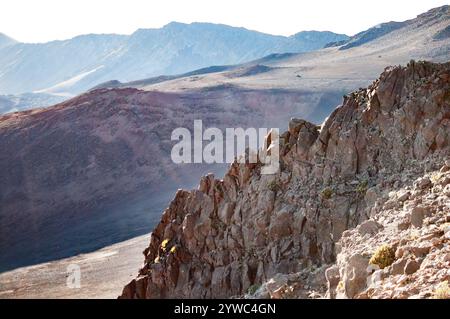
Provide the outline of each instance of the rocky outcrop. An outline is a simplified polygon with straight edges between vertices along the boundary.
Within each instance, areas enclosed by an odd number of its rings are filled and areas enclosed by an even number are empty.
[[[361,231],[363,224],[354,229],[346,231],[339,242],[339,253],[337,257],[337,265],[327,270],[334,273],[334,277],[328,279],[329,295],[338,298],[440,298],[439,293],[440,289],[450,299],[450,290],[448,283],[450,275],[450,162],[448,159],[440,169],[430,172],[419,178],[410,180],[401,187],[386,194],[386,202],[372,212],[370,222],[378,224],[377,231],[369,235]],[[391,251],[392,258],[382,265],[372,257],[378,255],[382,246]]]
[[[201,176],[211,169],[217,172],[226,172],[227,165],[206,166],[201,164],[185,166],[174,164],[171,159],[171,150],[176,141],[171,141],[172,130],[179,127],[192,128],[195,120],[203,120],[204,129],[211,127],[277,127],[285,125],[292,113],[315,117],[314,109],[322,109],[322,98],[330,94],[288,90],[255,90],[236,87],[215,87],[208,90],[191,90],[181,93],[152,92],[128,88],[95,90],[55,106],[0,116],[0,149],[5,150],[0,153],[0,271],[64,257],[136,236],[153,228],[159,219],[160,212],[170,199],[166,194],[172,194],[179,187],[190,187],[198,182],[196,176]],[[154,209],[154,217],[145,214],[141,208],[149,201]],[[310,108],[308,100],[318,104]]]
[[[393,209],[400,203],[388,200],[387,193],[405,186],[426,171],[439,168],[450,153],[450,64],[436,64],[412,61],[405,67],[388,67],[372,85],[346,96],[343,102],[320,127],[299,119],[291,120],[288,131],[280,136],[280,171],[273,175],[261,175],[261,165],[233,164],[221,181],[210,174],[202,179],[198,189],[190,191],[179,190],[168,208],[164,211],[161,221],[152,233],[149,246],[145,251],[145,265],[134,280],[124,288],[121,298],[216,298],[237,296],[258,297],[301,297],[340,296],[343,288],[347,298],[358,297],[366,287],[369,256],[363,251],[351,254],[345,249],[350,230],[362,239],[372,238],[384,230],[385,224],[382,218],[372,218],[384,210]],[[426,223],[427,207],[414,212],[414,224]],[[402,268],[412,273],[419,265],[411,261]],[[435,184],[422,179],[418,184],[428,188]],[[410,196],[401,193],[402,200]]]

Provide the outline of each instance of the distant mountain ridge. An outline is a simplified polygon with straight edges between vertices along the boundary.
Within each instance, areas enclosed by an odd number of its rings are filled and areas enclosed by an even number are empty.
[[[410,48],[415,58],[419,58],[427,51],[426,56],[431,60],[440,55],[445,56],[449,48],[447,44],[442,45],[450,35],[449,16],[449,5],[432,9],[416,18],[402,22],[385,22],[351,37],[326,31],[303,31],[289,37],[275,36],[245,29],[210,23],[196,23],[186,24],[173,22],[159,29],[139,29],[131,35],[99,34],[81,35],[69,40],[37,44],[20,43],[0,33],[0,114],[43,106],[48,106],[93,88],[135,86],[164,82],[183,77],[224,71],[240,67],[248,62],[261,64],[272,63],[274,59],[282,60],[299,53],[314,52],[321,48],[337,47],[341,51],[369,46],[388,45],[403,42],[402,38],[411,38],[413,32],[421,32],[427,28],[435,29],[435,24],[448,26],[430,33],[430,40],[441,43],[428,45],[424,49],[420,43],[418,48],[413,50],[412,43]],[[16,101],[26,101],[25,105]]]
[[[282,89],[322,91],[330,90],[347,92],[358,87],[370,84],[370,77],[376,77],[386,65],[405,64],[411,59],[444,62],[448,61],[450,49],[450,5],[429,10],[413,19],[401,22],[386,22],[359,33],[347,40],[328,43],[324,49],[301,53],[275,53],[253,61],[236,65],[213,66],[177,75],[152,77],[126,83],[114,80],[100,84],[92,89],[105,88],[134,88],[151,91],[155,90],[159,92],[181,92],[196,89],[204,89],[219,84],[225,87],[235,85],[248,88],[269,89],[278,88]],[[305,31],[292,36],[298,39],[306,39],[311,36],[318,37],[316,31]],[[336,82],[339,77],[341,81]]]
[[[440,7],[431,9],[425,13],[418,15],[417,18],[408,20],[401,22],[391,21],[386,23],[382,23],[362,32],[359,33],[345,40],[337,40],[326,45],[327,47],[336,46],[340,46],[340,50],[345,50],[350,48],[357,47],[381,37],[398,29],[412,25],[418,21],[424,24],[433,20],[441,19],[446,20],[450,20],[449,11],[450,5],[446,5]],[[448,27],[434,35],[438,40],[449,36]]]
[[[15,41],[15,40],[9,37],[2,33],[0,33],[0,49],[7,46],[12,45],[18,42]]]
[[[66,98],[59,96],[52,95],[44,93],[24,93],[17,95],[0,95],[0,114],[3,114],[41,107],[47,105],[51,105],[59,103],[65,100]]]
[[[304,52],[322,48],[329,42],[348,39],[348,36],[329,32],[308,31],[299,33],[291,37],[277,36],[225,25],[206,23],[195,23],[187,24],[172,22],[159,29],[140,29],[130,35],[98,34],[81,35],[69,40],[38,44],[18,43],[4,35],[0,35],[0,94],[17,94],[29,92],[47,93],[57,95],[75,95],[99,84],[115,79],[121,81],[131,81],[163,74],[172,75],[220,64],[237,64],[257,59],[273,53],[296,52]]]

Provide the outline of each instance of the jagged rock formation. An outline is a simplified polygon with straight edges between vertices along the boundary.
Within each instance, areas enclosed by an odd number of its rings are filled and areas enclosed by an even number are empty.
[[[403,185],[378,200],[372,209],[370,219],[354,229],[345,231],[339,243],[339,252],[336,265],[327,270],[329,297],[349,298],[450,298],[450,290],[448,284],[450,276],[450,159],[439,170],[433,170],[440,161],[436,157],[420,163],[432,171],[414,180],[412,176],[420,175],[416,165],[411,165],[404,175]],[[371,256],[379,256],[382,250],[392,254],[392,259],[376,259]]]
[[[345,297],[354,297],[363,290],[366,277],[348,267],[359,265],[358,271],[368,265],[368,259],[351,256],[352,239],[347,241],[348,230],[360,225],[356,230],[361,234],[370,234],[365,239],[382,227],[383,219],[366,222],[373,216],[381,213],[387,193],[399,187],[406,187],[410,181],[424,174],[424,170],[438,169],[450,153],[450,63],[438,64],[411,61],[407,67],[388,67],[372,85],[346,96],[342,105],[335,110],[320,128],[303,120],[291,120],[288,131],[280,136],[280,173],[273,175],[260,175],[261,165],[233,164],[221,181],[210,175],[203,178],[197,190],[189,191],[179,190],[152,234],[149,247],[144,251],[145,263],[137,278],[124,288],[121,298],[213,298],[252,295],[259,297],[312,297],[323,296],[329,286],[328,296],[335,297],[335,286],[344,287]],[[448,197],[439,197],[441,211],[448,216]],[[325,273],[325,269],[333,264],[339,251],[338,264]]]
[[[217,87],[206,90],[195,90],[179,93],[144,91],[130,88],[102,89],[92,91],[52,107],[0,115],[0,149],[9,151],[0,153],[0,271],[80,253],[87,246],[100,243],[110,244],[149,232],[159,220],[160,212],[171,198],[165,194],[172,194],[179,187],[191,187],[197,183],[197,177],[209,171],[225,172],[228,165],[189,165],[189,169],[171,162],[171,151],[175,142],[171,141],[172,131],[178,127],[192,128],[195,120],[202,120],[205,129],[209,127],[278,127],[286,125],[290,114],[301,114],[310,119],[321,118],[320,111],[329,106],[326,100],[339,101],[339,94],[283,90],[251,90],[231,86]],[[153,218],[138,207],[149,201],[154,209]],[[104,205],[113,205],[112,210]]]

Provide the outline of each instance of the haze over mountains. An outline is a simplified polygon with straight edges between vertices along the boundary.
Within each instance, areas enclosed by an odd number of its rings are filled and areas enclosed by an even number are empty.
[[[17,43],[14,39],[11,38],[2,33],[0,33],[0,49]]]
[[[386,65],[404,63],[411,59],[424,59],[445,62],[448,58],[450,49],[449,38],[450,19],[449,6],[443,6],[421,14],[417,18],[402,22],[393,22],[383,23],[360,33],[346,40],[328,44],[326,49],[300,54],[275,54],[243,65],[210,68],[175,77],[159,77],[128,83],[106,83],[101,87],[131,87],[149,90],[170,91],[180,91],[211,86],[230,84],[248,88],[274,88],[305,89],[319,91],[337,89],[349,91],[356,87],[365,85],[379,74]]]
[[[43,93],[22,93],[24,94],[12,95],[0,95],[0,114],[2,114],[24,110],[52,105],[59,103],[68,98],[65,97]]]
[[[199,176],[210,171],[220,172],[225,167],[178,167],[170,161],[170,132],[176,127],[191,127],[194,119],[202,119],[208,125],[219,127],[283,127],[290,117],[301,117],[318,124],[340,103],[344,94],[369,84],[389,65],[406,63],[411,59],[442,62],[450,59],[450,42],[447,30],[449,26],[449,6],[430,11],[395,28],[379,26],[345,40],[321,41],[322,47],[329,42],[339,42],[319,51],[290,54],[301,39],[273,37],[245,30],[207,24],[208,32],[202,34],[205,40],[202,45],[193,43],[198,37],[191,30],[206,26],[202,24],[183,25],[171,24],[160,30],[139,31],[130,37],[105,35],[100,45],[92,40],[103,36],[91,36],[76,38],[61,46],[61,42],[38,45],[13,44],[5,47],[0,52],[15,52],[17,46],[34,48],[46,62],[45,46],[65,51],[67,55],[54,63],[63,67],[68,56],[80,57],[85,63],[82,69],[68,63],[65,71],[56,67],[46,76],[36,71],[23,81],[11,81],[11,87],[28,86],[26,90],[37,90],[66,81],[66,86],[54,87],[53,94],[72,92],[107,82],[93,90],[56,106],[0,116],[0,147],[9,151],[0,153],[0,235],[1,265],[6,269],[61,257],[108,244],[148,232],[162,211],[152,202],[164,195],[171,196],[176,189],[198,180]],[[159,46],[147,34],[182,35],[184,46],[181,55],[176,42]],[[20,55],[30,59],[28,63],[17,62],[17,78],[28,66],[33,70],[34,57]],[[230,64],[219,62],[223,58],[242,62],[258,58],[235,66],[214,67],[210,65]],[[157,74],[175,74],[192,70],[193,66],[207,68],[180,76],[150,77]],[[143,205],[128,196],[144,192],[148,203]],[[76,42],[85,43],[86,57],[73,50]],[[125,51],[108,51],[126,39],[129,46]],[[68,70],[74,73],[69,76],[86,75],[70,82],[61,74]],[[123,70],[130,71],[130,79],[149,78],[126,83],[128,79],[118,75]],[[120,209],[113,212],[103,206],[113,199]],[[150,72],[146,67],[155,59],[164,64]],[[205,45],[218,37],[212,51],[207,51]],[[92,57],[98,53],[104,63],[98,65]],[[137,62],[125,62],[132,53]],[[206,53],[199,59],[195,58],[202,48]],[[149,59],[148,50],[160,54]],[[220,44],[228,43],[226,54]],[[49,242],[58,242],[59,247],[49,246]],[[245,42],[249,32],[253,41]],[[189,68],[184,70],[173,61]],[[37,82],[41,88],[32,88]],[[150,215],[145,209],[152,208]],[[191,31],[181,32],[185,27]]]
[[[140,29],[129,36],[109,34],[92,34],[79,36],[65,41],[56,41],[40,44],[18,43],[5,36],[0,36],[0,94],[16,94],[40,91],[53,94],[70,96],[84,91],[102,82],[113,79],[128,81],[164,74],[168,75],[177,74],[216,64],[236,64],[256,59],[272,53],[289,52],[304,52],[323,48],[327,43],[348,39],[346,35],[335,34],[331,32],[301,32],[290,37],[275,36],[245,29],[209,23],[198,23],[186,24],[173,22],[159,29]]]

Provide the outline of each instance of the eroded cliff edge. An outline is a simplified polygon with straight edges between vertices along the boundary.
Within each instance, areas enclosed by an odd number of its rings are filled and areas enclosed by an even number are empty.
[[[450,63],[438,64],[411,61],[406,67],[388,67],[372,85],[346,96],[343,102],[320,127],[302,120],[294,119],[289,123],[289,130],[280,137],[281,169],[277,175],[260,175],[260,165],[233,164],[222,180],[215,179],[212,175],[202,178],[198,189],[191,191],[179,190],[152,234],[149,247],[144,251],[145,263],[138,276],[124,288],[121,298],[224,298],[236,296],[281,297],[361,297],[367,287],[369,257],[377,246],[366,246],[361,258],[353,257],[347,236],[361,236],[360,241],[368,241],[384,227],[377,219],[384,214],[415,207],[421,203],[411,204],[405,209],[395,197],[397,191],[415,192],[413,185],[417,185],[420,199],[438,186],[435,209],[429,215],[441,216],[439,220],[445,225],[449,216],[449,179],[444,178],[450,152]],[[416,180],[429,173],[441,169],[443,175],[422,189]],[[442,232],[442,243],[448,250],[448,237]],[[398,227],[398,219],[394,216],[388,226]],[[358,226],[357,234],[347,231]],[[406,228],[416,227],[410,223]]]

